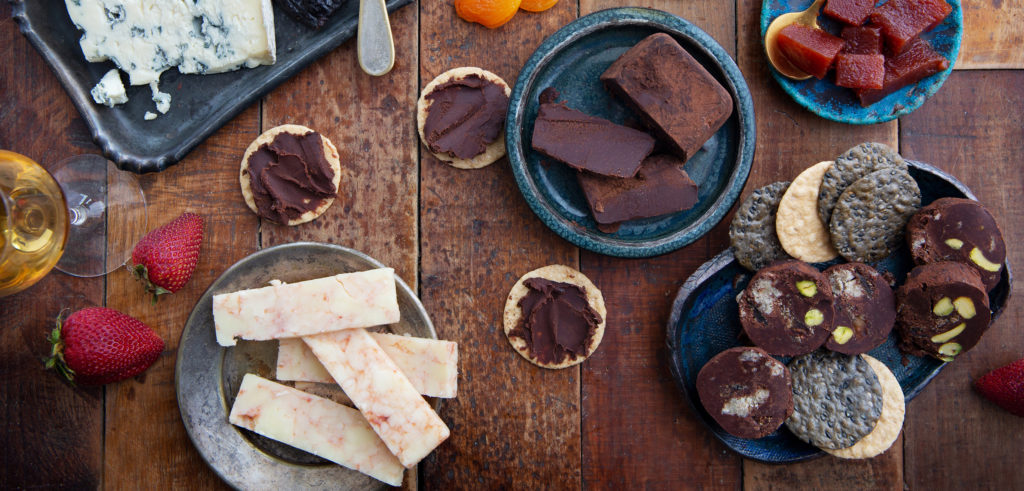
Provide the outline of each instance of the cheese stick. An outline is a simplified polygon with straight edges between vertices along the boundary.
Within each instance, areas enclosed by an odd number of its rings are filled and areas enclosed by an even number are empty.
[[[431,397],[448,398],[456,397],[457,389],[457,343],[446,341],[383,333],[372,333],[370,335],[395,363],[420,394]],[[298,338],[280,339],[276,376],[277,380],[329,383],[336,383],[306,344]]]
[[[359,411],[333,402],[262,378],[252,374],[246,374],[230,412],[229,421],[233,424],[324,458],[348,468],[361,472],[393,486],[401,485],[404,469],[397,458],[390,452]]]
[[[223,346],[234,346],[237,338],[252,340],[265,340],[300,336],[344,329],[370,327],[394,323],[400,319],[393,268],[382,268],[361,272],[343,274],[290,284],[275,284],[267,287],[215,295],[213,299],[213,312],[217,342]]]
[[[374,430],[404,466],[410,467],[416,464],[449,436],[449,429],[384,351],[364,329],[346,329],[302,338],[327,370],[361,412]]]

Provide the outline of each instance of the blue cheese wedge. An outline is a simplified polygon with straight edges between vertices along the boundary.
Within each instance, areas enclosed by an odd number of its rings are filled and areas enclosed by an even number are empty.
[[[112,69],[107,72],[90,92],[93,99],[96,103],[111,107],[128,101],[125,88],[121,81],[118,69]]]
[[[175,67],[184,74],[210,74],[274,63],[276,59],[274,22],[271,0],[223,0],[214,2],[194,0],[65,0],[71,20],[83,33],[80,43],[85,58],[91,62],[111,60],[128,75],[131,85],[142,85],[158,81],[161,73]]]

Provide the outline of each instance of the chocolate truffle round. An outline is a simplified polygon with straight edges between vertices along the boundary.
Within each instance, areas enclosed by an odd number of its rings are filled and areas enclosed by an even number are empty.
[[[793,403],[789,372],[785,365],[772,357],[766,351],[753,347],[736,347],[721,352],[706,363],[698,374],[696,385],[701,403],[714,420],[729,434],[742,438],[761,438],[775,432],[793,412]]]
[[[829,225],[834,207],[840,196],[850,185],[870,173],[887,168],[898,168],[906,170],[906,164],[904,160],[897,152],[887,145],[874,142],[866,142],[851,148],[835,159],[834,165],[825,172],[818,194],[818,212],[823,224]]]
[[[969,265],[978,271],[986,288],[990,290],[998,284],[1006,257],[1006,249],[1000,229],[991,214],[977,201],[958,198],[940,198],[917,212],[906,224],[907,241],[915,263],[924,264],[942,261],[956,261]]]
[[[337,149],[328,138],[305,126],[289,124],[275,127],[263,133],[249,145],[242,159],[239,178],[244,200],[252,211],[263,218],[286,225],[296,225],[313,220],[326,211],[333,203],[339,189],[341,174],[340,160]]]
[[[473,169],[485,167],[505,155],[504,122],[511,90],[507,83],[492,72],[476,67],[457,67],[442,73],[424,87],[417,104],[417,125],[420,138],[432,155],[454,167],[462,169]]]
[[[835,318],[833,323],[834,327],[831,335],[826,342],[826,347],[831,350],[850,355],[866,353],[884,342],[893,328],[896,316],[895,296],[887,280],[873,268],[863,263],[845,263],[830,267],[823,272],[828,279],[834,299]]]
[[[962,263],[948,261],[932,263],[915,267],[908,275],[904,283],[897,291],[897,320],[896,329],[900,336],[900,349],[904,352],[920,356],[929,355],[944,361],[952,361],[955,356],[974,347],[988,328],[991,320],[987,291],[977,270]]]
[[[740,319],[746,336],[757,346],[774,355],[792,356],[810,353],[823,345],[832,330],[834,314],[833,297],[828,281],[822,273],[808,264],[800,261],[791,260],[778,262],[760,270],[750,281],[747,287],[738,297]]]
[[[729,229],[730,242],[737,261],[746,268],[756,271],[777,260],[789,257],[783,249],[776,232],[776,212],[783,195],[790,184],[789,180],[770,184],[755,190],[743,202],[737,210]]]
[[[568,367],[582,362],[597,349],[603,337],[607,314],[602,293],[586,276],[572,268],[561,265],[549,265],[524,274],[512,288],[506,301],[503,318],[504,331],[509,342],[518,353],[531,362],[541,367],[555,369]]]
[[[852,356],[822,350],[796,358],[788,366],[791,372],[794,403],[794,412],[786,422],[787,428],[802,440],[823,449],[838,449],[852,446],[872,431],[878,422],[883,406],[882,388],[876,374],[869,364],[860,355]]]
[[[832,242],[839,254],[849,261],[864,262],[874,262],[885,258],[899,247],[904,237],[904,228],[909,218],[918,210],[921,200],[921,192],[915,180],[903,169],[891,167],[868,174],[851,185],[841,195],[833,211],[829,226]]]

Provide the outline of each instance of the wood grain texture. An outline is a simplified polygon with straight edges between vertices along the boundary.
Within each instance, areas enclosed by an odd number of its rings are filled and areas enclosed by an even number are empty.
[[[103,388],[75,388],[63,383],[55,373],[43,370],[42,360],[50,351],[46,338],[62,308],[76,309],[103,304],[104,279],[77,279],[53,270],[35,285],[17,294],[0,299],[0,407],[0,463],[0,488],[6,489],[35,487],[75,489],[96,488],[102,482]],[[21,34],[11,16],[11,5],[5,2],[0,5],[0,82],[0,148],[20,153],[47,167],[67,156],[88,151],[89,134],[70,101],[44,61]]]
[[[584,15],[605,9],[628,6],[633,7],[643,7],[663,10],[680,16],[711,35],[734,59],[736,55],[736,34],[735,11],[736,6],[734,2],[680,2],[676,0],[637,0],[626,2],[619,0],[579,0],[580,15]]]
[[[398,275],[415,289],[417,254],[417,189],[418,185],[417,136],[413,125],[417,92],[417,7],[409,6],[391,15],[397,62],[392,71],[381,77],[371,77],[359,68],[354,41],[346,44],[319,60],[271,93],[264,104],[262,131],[283,124],[299,124],[307,126],[330,138],[339,150],[342,173],[338,199],[319,219],[293,228],[261,220],[262,246],[305,240],[335,243],[359,250],[396,269]]]
[[[154,329],[166,343],[164,352],[152,367],[136,378],[107,386],[105,421],[106,438],[104,484],[111,489],[143,488],[161,489],[225,487],[200,457],[187,436],[178,409],[174,381],[178,342],[187,317],[203,292],[231,264],[257,249],[257,220],[247,209],[239,194],[237,161],[243,150],[258,133],[258,109],[254,106],[240,114],[194,150],[180,163],[163,172],[141,176],[139,180],[147,199],[150,230],[166,224],[188,210],[205,218],[205,232],[198,264],[191,280],[178,292],[164,296],[153,306],[140,284],[123,268],[107,276],[107,305],[139,319]]]
[[[737,25],[739,36],[739,65],[750,87],[757,117],[758,146],[750,176],[741,198],[745,199],[756,188],[779,180],[792,180],[804,169],[820,161],[831,160],[850,147],[865,141],[881,142],[897,148],[897,122],[866,126],[847,125],[828,121],[808,112],[787,96],[770,75],[759,34],[760,0],[739,0],[737,10]],[[802,463],[782,466],[768,465],[748,460],[744,460],[743,479],[745,489],[803,489],[844,488],[856,483],[875,488],[890,489],[902,488],[901,452],[898,441],[890,451],[874,459],[854,463],[842,461],[829,456]]]
[[[1019,333],[1024,317],[1020,291],[1020,271],[1024,271],[1024,229],[1024,204],[1020,201],[1024,183],[1018,158],[1024,150],[1024,117],[1019,110],[1008,109],[1024,107],[1024,73],[1017,71],[955,72],[933,99],[902,121],[900,134],[903,154],[908,157],[931,163],[949,172],[966,184],[992,213],[1003,232],[1012,269],[1018,276],[1015,295],[1000,318],[995,321],[979,344],[947,366],[908,407],[905,457],[906,481],[909,488],[950,489],[984,488],[993,489],[1024,489],[1024,474],[1020,470],[1020,451],[1024,446],[1024,422],[977,395],[971,388],[973,381],[993,369],[1024,357],[1024,340]],[[971,462],[967,465],[951,465],[952,462]]]
[[[534,216],[520,196],[506,158],[480,170],[459,170],[442,163],[421,149],[421,297],[441,337],[459,342],[459,397],[444,401],[440,414],[450,427],[453,435],[420,465],[425,489],[578,489],[580,485],[580,440],[579,367],[548,371],[533,365],[513,351],[502,331],[502,313],[508,292],[522,274],[539,267],[556,263],[577,267],[577,249],[553,234]],[[536,14],[521,11],[501,29],[490,30],[457,18],[451,2],[421,2],[420,87],[448,69],[461,66],[477,66],[492,71],[512,85],[525,60],[545,37],[575,17],[577,5],[574,1],[561,1],[551,10]]]
[[[1024,51],[1020,50],[1024,42],[1024,32],[1020,27],[1024,22],[1024,3],[1020,0],[962,0],[962,8],[964,19],[964,33],[960,52],[955,69],[1005,68],[1024,69]]]

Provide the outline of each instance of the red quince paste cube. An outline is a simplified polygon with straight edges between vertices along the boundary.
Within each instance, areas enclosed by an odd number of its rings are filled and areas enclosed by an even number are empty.
[[[935,50],[925,41],[915,37],[909,44],[904,52],[885,61],[885,73],[882,90],[860,89],[856,91],[862,105],[866,107],[880,100],[889,94],[908,85],[913,84],[927,77],[945,70],[949,67],[949,61]]]
[[[798,24],[791,24],[779,31],[777,40],[780,50],[793,65],[807,73],[819,79],[823,79],[830,68],[836,56],[842,48],[844,44],[843,40],[822,30],[812,28]]]
[[[876,8],[870,15],[871,22],[881,28],[884,39],[890,54],[898,54],[904,51],[910,41],[922,33],[936,27],[952,11],[952,7],[944,0],[891,0]]]
[[[841,37],[846,43],[842,51],[844,53],[859,54],[881,54],[882,46],[881,28],[872,26],[866,26],[864,27],[844,27],[841,32]]]
[[[839,21],[852,26],[861,26],[874,8],[875,0],[828,0],[823,10],[824,14]]]
[[[860,54],[840,53],[836,59],[836,84],[843,87],[858,89],[883,89],[885,57],[880,54]]]

